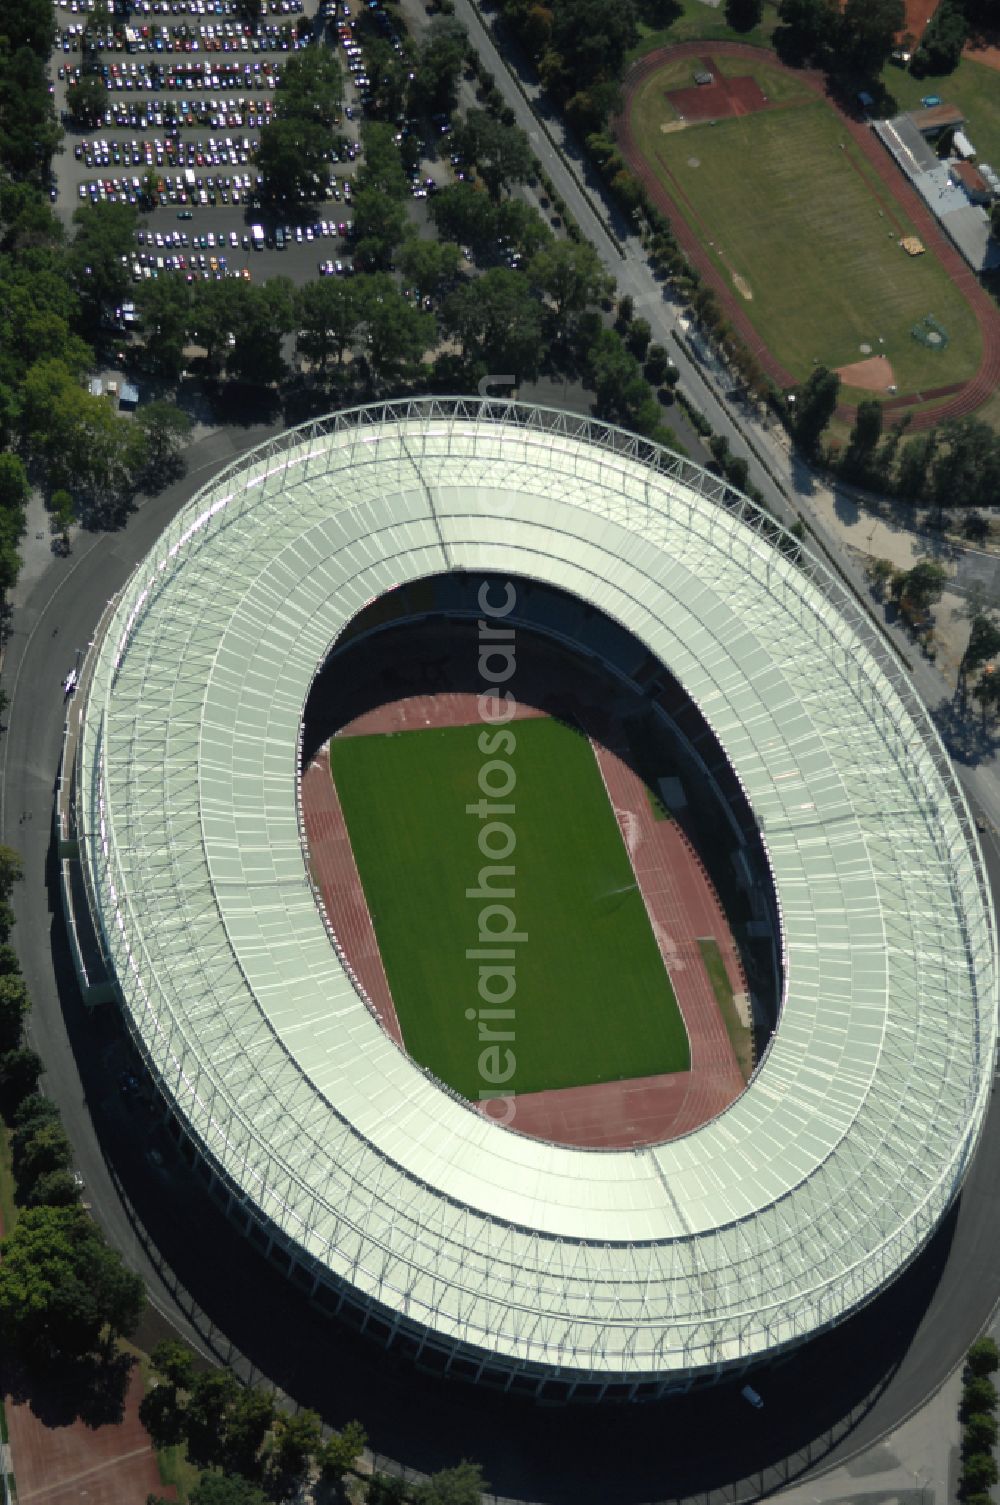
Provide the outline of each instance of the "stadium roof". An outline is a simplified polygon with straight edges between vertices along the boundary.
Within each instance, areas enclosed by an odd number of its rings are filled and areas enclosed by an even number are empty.
[[[212,1162],[315,1269],[329,1272],[375,1306],[511,1367],[537,1365],[604,1377],[685,1374],[744,1362],[826,1326],[876,1293],[925,1242],[957,1191],[978,1137],[991,1084],[996,1028],[995,932],[974,832],[945,753],[909,683],[860,608],[815,559],[777,548],[775,525],[717,479],[688,462],[592,421],[512,404],[430,400],[365,408],[295,430],[223,471],[176,517],[125,588],[97,656],[78,762],[78,821],[89,890],[133,1030],[164,1091]],[[786,995],[775,1040],[747,1091],[719,1118],[674,1143],[625,1151],[586,1151],[536,1141],[494,1125],[429,1080],[379,1029],[339,964],[308,880],[297,800],[297,753],[303,709],[313,676],[346,624],[371,599],[406,581],[451,570],[507,572],[544,581],[585,598],[628,629],[675,673],[725,748],[763,831],[782,914]]]

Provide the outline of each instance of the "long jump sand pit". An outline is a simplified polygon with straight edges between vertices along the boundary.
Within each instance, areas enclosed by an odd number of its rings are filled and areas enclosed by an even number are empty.
[[[875,392],[888,392],[895,384],[895,377],[891,363],[887,357],[878,354],[837,368],[837,373],[845,385]]]

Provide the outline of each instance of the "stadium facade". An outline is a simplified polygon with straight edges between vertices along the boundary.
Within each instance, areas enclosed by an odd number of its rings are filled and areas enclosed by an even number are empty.
[[[863,608],[818,559],[714,475],[638,438],[576,416],[509,403],[429,399],[371,406],[311,423],[257,449],[218,475],[178,514],[111,606],[85,666],[81,722],[68,741],[63,783],[73,800],[63,851],[68,911],[83,892],[103,964],[137,1048],[206,1184],[249,1238],[322,1307],[352,1314],[373,1336],[449,1373],[549,1399],[650,1397],[734,1373],[799,1344],[870,1302],[926,1244],[959,1191],[981,1132],[993,1075],[997,1011],[996,932],[976,834],[944,749],[907,676]],[[492,1123],[436,1084],[380,1030],[333,946],[306,868],[297,784],[303,711],[315,675],[359,610],[399,585],[454,571],[515,574],[571,593],[618,623],[677,677],[720,742],[756,816],[771,866],[780,917],[783,993],[777,1031],[747,1090],[718,1118],[678,1141],[627,1151],[587,1151],[535,1141]],[[77,926],[72,937],[83,984],[96,978]]]

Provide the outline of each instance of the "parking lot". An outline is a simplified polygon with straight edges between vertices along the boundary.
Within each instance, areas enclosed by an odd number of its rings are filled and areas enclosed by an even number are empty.
[[[63,0],[57,11],[58,38],[51,63],[55,102],[66,132],[63,151],[54,162],[57,213],[67,222],[82,203],[104,201],[140,204],[140,191],[149,174],[155,175],[159,204],[144,214],[132,271],[136,282],[155,275],[267,277],[282,274],[299,284],[321,274],[321,263],[350,269],[351,183],[359,147],[360,92],[357,59],[348,55],[351,21],[339,10],[339,52],[345,64],[345,115],[340,128],[348,147],[331,166],[331,192],[306,225],[267,226],[263,249],[254,249],[250,228],[262,218],[248,203],[258,182],[253,159],[261,125],[270,117],[280,65],[295,49],[294,22],[317,14],[314,0],[267,0],[257,35],[238,20],[232,0],[148,0],[134,6],[128,27],[136,39],[130,52],[107,33],[98,58],[106,73],[108,112],[105,124],[87,133],[74,128],[66,114],[73,73],[80,63],[81,14],[93,0]],[[414,198],[409,209],[417,226],[426,221],[426,202]]]

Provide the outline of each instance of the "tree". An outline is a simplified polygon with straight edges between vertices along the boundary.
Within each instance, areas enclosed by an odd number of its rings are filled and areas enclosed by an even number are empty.
[[[205,348],[207,364],[212,368],[217,365],[230,332],[234,329],[241,315],[243,286],[238,286],[235,280],[226,278],[220,281],[211,280],[194,283],[190,317],[189,338]]]
[[[1000,1350],[995,1340],[987,1335],[977,1339],[971,1346],[967,1355],[967,1363],[970,1374],[974,1376],[991,1376],[1000,1368]],[[973,622],[973,633],[976,633],[977,624],[984,624],[989,629],[993,647],[978,661],[982,662],[1000,652],[1000,627],[990,618],[978,614]]]
[[[512,373],[522,380],[535,374],[541,361],[543,336],[540,305],[525,280],[516,273],[505,268],[492,268],[475,282],[456,289],[444,302],[441,309],[442,328],[460,342],[464,359],[481,367],[486,371]]]
[[[644,374],[647,380],[654,386],[658,386],[667,382],[672,370],[669,357],[665,348],[655,343],[648,348],[644,368]]]
[[[176,379],[184,365],[184,351],[191,314],[191,290],[183,278],[159,277],[142,283],[136,291],[135,299],[143,327],[146,363],[149,369],[171,380]]]
[[[988,1413],[980,1413],[969,1416],[965,1423],[963,1439],[963,1450],[972,1453],[988,1453],[996,1446],[998,1429],[996,1417]]]
[[[814,455],[818,447],[820,436],[835,411],[839,397],[840,377],[823,366],[817,366],[796,395],[793,431],[795,439],[806,454]]]
[[[22,1204],[29,1207],[46,1206],[59,1206],[64,1207],[77,1204],[80,1200],[80,1186],[69,1169],[61,1169],[48,1172],[40,1176],[33,1184],[27,1193],[21,1193]]]
[[[922,559],[908,571],[901,576],[899,590],[900,601],[916,612],[925,612],[940,599],[948,577],[946,568],[936,560]]]
[[[416,362],[435,343],[436,329],[433,317],[414,308],[402,295],[391,277],[383,273],[375,273],[365,277],[359,284],[361,317],[366,339],[368,360],[373,379],[377,382],[392,380],[406,367]]]
[[[607,290],[609,279],[595,250],[589,241],[555,241],[538,251],[529,264],[527,271],[532,285],[553,304],[557,319],[557,328],[561,327],[567,315],[577,313],[598,303]]]
[[[595,410],[598,416],[643,434],[652,434],[659,423],[659,409],[648,384],[643,377],[637,360],[627,351],[621,338],[614,330],[603,329],[588,354],[588,383],[596,394]]]
[[[275,277],[258,286],[242,284],[242,292],[235,305],[237,316],[232,329],[233,341],[227,361],[227,370],[237,379],[256,384],[278,383],[287,371],[283,351],[283,340],[295,327],[295,287],[287,277]]]
[[[11,1117],[10,1122],[14,1132],[13,1142],[16,1155],[18,1134],[27,1136],[43,1123],[58,1122],[60,1117],[58,1108],[54,1102],[39,1092],[26,1098]]]
[[[321,1442],[321,1422],[319,1416],[313,1411],[307,1409],[291,1414],[283,1413],[278,1416],[275,1424],[271,1466],[276,1478],[283,1481],[295,1480],[301,1477]]]
[[[0,511],[10,514],[16,514],[23,511],[27,504],[30,492],[30,486],[24,464],[17,456],[9,453],[2,453],[0,457]]]
[[[639,39],[635,10],[629,0],[554,0],[551,48],[540,69],[544,82],[564,100],[599,81],[620,79],[623,75],[627,51]]]
[[[340,1432],[336,1433],[325,1442],[317,1454],[317,1461],[323,1482],[339,1484],[345,1475],[354,1465],[367,1444],[367,1435],[362,1425],[356,1420],[347,1423]]]
[[[994,1414],[997,1409],[997,1391],[991,1379],[986,1376],[975,1376],[964,1383],[962,1395],[962,1412],[964,1416],[980,1413]]]
[[[374,36],[367,40],[365,48],[365,61],[369,85],[369,101],[365,110],[374,120],[383,118],[393,121],[403,113],[412,70],[411,48],[405,45],[398,54],[384,37]]]
[[[0,1328],[7,1343],[34,1361],[79,1356],[93,1352],[104,1334],[111,1341],[132,1331],[139,1320],[145,1299],[142,1281],[125,1267],[119,1255],[107,1246],[95,1223],[78,1207],[40,1207],[23,1210],[12,1232],[0,1244]]]
[[[60,536],[64,552],[69,552],[69,530],[77,520],[76,507],[71,493],[67,489],[59,488],[52,493],[49,502],[52,532]]]
[[[0,1055],[0,1111],[7,1120],[27,1096],[34,1093],[44,1069],[41,1059],[35,1052],[24,1046]]]
[[[911,60],[911,70],[919,78],[928,73],[945,74],[952,72],[958,65],[968,34],[968,24],[961,0],[942,0],[927,26]]]
[[[225,1475],[214,1472],[203,1472],[188,1497],[192,1505],[267,1505],[267,1498],[261,1489],[245,1478],[238,1475]]]
[[[791,63],[802,64],[812,61],[823,64],[834,45],[839,19],[838,7],[829,0],[780,0],[778,8],[779,25],[773,35],[774,46],[783,60]]]
[[[145,437],[147,457],[147,476],[154,481],[179,475],[183,470],[182,453],[191,428],[191,417],[171,403],[158,400],[140,408],[134,420]]]
[[[877,76],[892,52],[897,34],[903,31],[906,23],[906,12],[904,0],[846,0],[840,20],[838,58],[847,62],[858,72],[870,77]]]
[[[398,256],[399,267],[405,278],[414,288],[421,299],[428,296],[438,296],[455,281],[461,256],[460,248],[455,243],[411,237],[404,244]]]
[[[167,1339],[158,1343],[151,1352],[150,1359],[152,1366],[167,1384],[176,1390],[187,1391],[192,1390],[195,1379],[194,1354],[187,1345],[177,1340]]]
[[[412,1495],[414,1505],[480,1505],[482,1495],[488,1487],[484,1481],[480,1465],[464,1460],[455,1467],[439,1471],[418,1487]]]
[[[344,354],[351,346],[361,319],[359,296],[356,287],[357,279],[339,279],[329,278],[310,281],[298,289],[296,304],[297,326],[296,349],[299,354],[324,373],[331,357],[335,358],[338,366],[342,363]]]
[[[979,702],[984,726],[990,716],[995,716],[1000,708],[1000,674],[995,666],[988,666],[973,691],[974,698]],[[971,1404],[977,1409],[986,1410],[985,1398],[977,1392]],[[993,1388],[990,1381],[977,1378],[969,1382],[965,1393],[969,1392],[973,1386],[988,1384]],[[994,1390],[993,1395],[993,1405],[995,1409],[996,1399]]]
[[[931,497],[939,507],[968,506],[992,506],[1000,489],[1000,442],[988,425],[971,416],[946,423],[941,431],[931,473]]]
[[[172,1447],[184,1441],[186,1432],[186,1413],[177,1391],[170,1383],[154,1383],[142,1397],[139,1406],[139,1418],[157,1449]]]
[[[404,201],[408,195],[409,187],[396,140],[394,126],[383,122],[372,121],[362,123],[361,136],[364,159],[358,172],[355,185],[358,191],[373,190],[392,198]]]
[[[34,1131],[17,1136],[17,1148],[14,1157],[14,1170],[19,1192],[23,1200],[32,1185],[43,1175],[68,1169],[72,1162],[72,1148],[62,1125],[57,1120],[35,1126]]]
[[[275,94],[275,112],[278,118],[316,124],[329,134],[340,121],[343,95],[343,75],[338,58],[332,49],[324,47],[308,47],[290,53],[283,64]]]
[[[226,1421],[224,1446],[226,1466],[236,1472],[252,1478],[258,1468],[260,1451],[274,1421],[275,1409],[272,1394],[254,1385],[241,1390],[231,1408]]]
[[[284,211],[313,203],[325,195],[329,184],[328,156],[330,140],[328,129],[317,120],[275,118],[261,129],[255,161],[263,182],[260,192],[262,201],[274,210]]]
[[[974,1493],[988,1490],[997,1483],[1000,1476],[995,1458],[989,1453],[977,1453],[966,1456],[963,1461],[960,1478],[962,1490],[967,1493]]]
[[[368,1481],[365,1496],[366,1505],[403,1505],[406,1500],[406,1488],[403,1480],[396,1476],[374,1473]]]
[[[843,474],[860,481],[869,475],[876,450],[881,438],[883,422],[882,404],[877,399],[862,399],[857,408],[855,422],[851,431],[842,464]]]
[[[103,308],[118,305],[131,285],[129,267],[138,217],[133,207],[123,203],[102,202],[81,206],[72,215],[76,232],[70,247],[70,264],[75,283],[85,307],[85,313],[92,326],[99,324]]]
[[[20,1042],[23,1022],[30,1006],[30,1002],[26,985],[20,975],[16,974],[0,975],[0,1053],[15,1049]]]
[[[739,32],[748,32],[760,24],[763,14],[763,0],[726,0],[725,11],[726,22],[732,30]]]
[[[368,268],[383,269],[389,266],[395,246],[403,239],[406,225],[406,213],[403,204],[375,189],[362,189],[354,197],[355,260]]]
[[[0,976],[17,975],[21,969],[15,948],[8,943],[3,943],[0,947]]]
[[[495,242],[497,231],[497,213],[486,194],[469,183],[463,182],[446,187],[429,201],[429,212],[441,237],[463,245],[469,244],[477,253]]]
[[[464,62],[468,41],[464,27],[452,17],[436,16],[431,21],[426,40],[419,50],[414,70],[413,91],[418,97],[420,106],[428,113],[441,112],[450,113],[455,104],[457,82]]]
[[[484,110],[472,109],[454,132],[455,147],[470,162],[474,164],[493,201],[498,203],[502,190],[509,190],[513,184],[525,182],[533,174],[534,158],[526,133],[517,126],[507,126]]]
[[[497,241],[504,241],[529,259],[545,246],[554,243],[553,234],[537,210],[520,199],[508,198],[500,202],[495,208],[495,230]]]
[[[96,72],[85,72],[67,92],[67,107],[74,126],[86,130],[92,130],[102,124],[108,103],[108,95],[104,79]]]
[[[190,1391],[185,1412],[185,1426],[188,1456],[197,1467],[207,1467],[220,1462],[224,1453],[224,1438],[227,1420],[239,1394],[239,1385],[234,1375],[227,1369],[204,1372],[196,1376]]]
[[[959,667],[959,676],[962,681],[1000,653],[1000,625],[993,616],[981,611],[972,618],[969,641]],[[968,1362],[972,1375],[988,1375],[994,1373],[998,1367],[996,1346],[990,1338],[978,1340],[969,1351]]]

